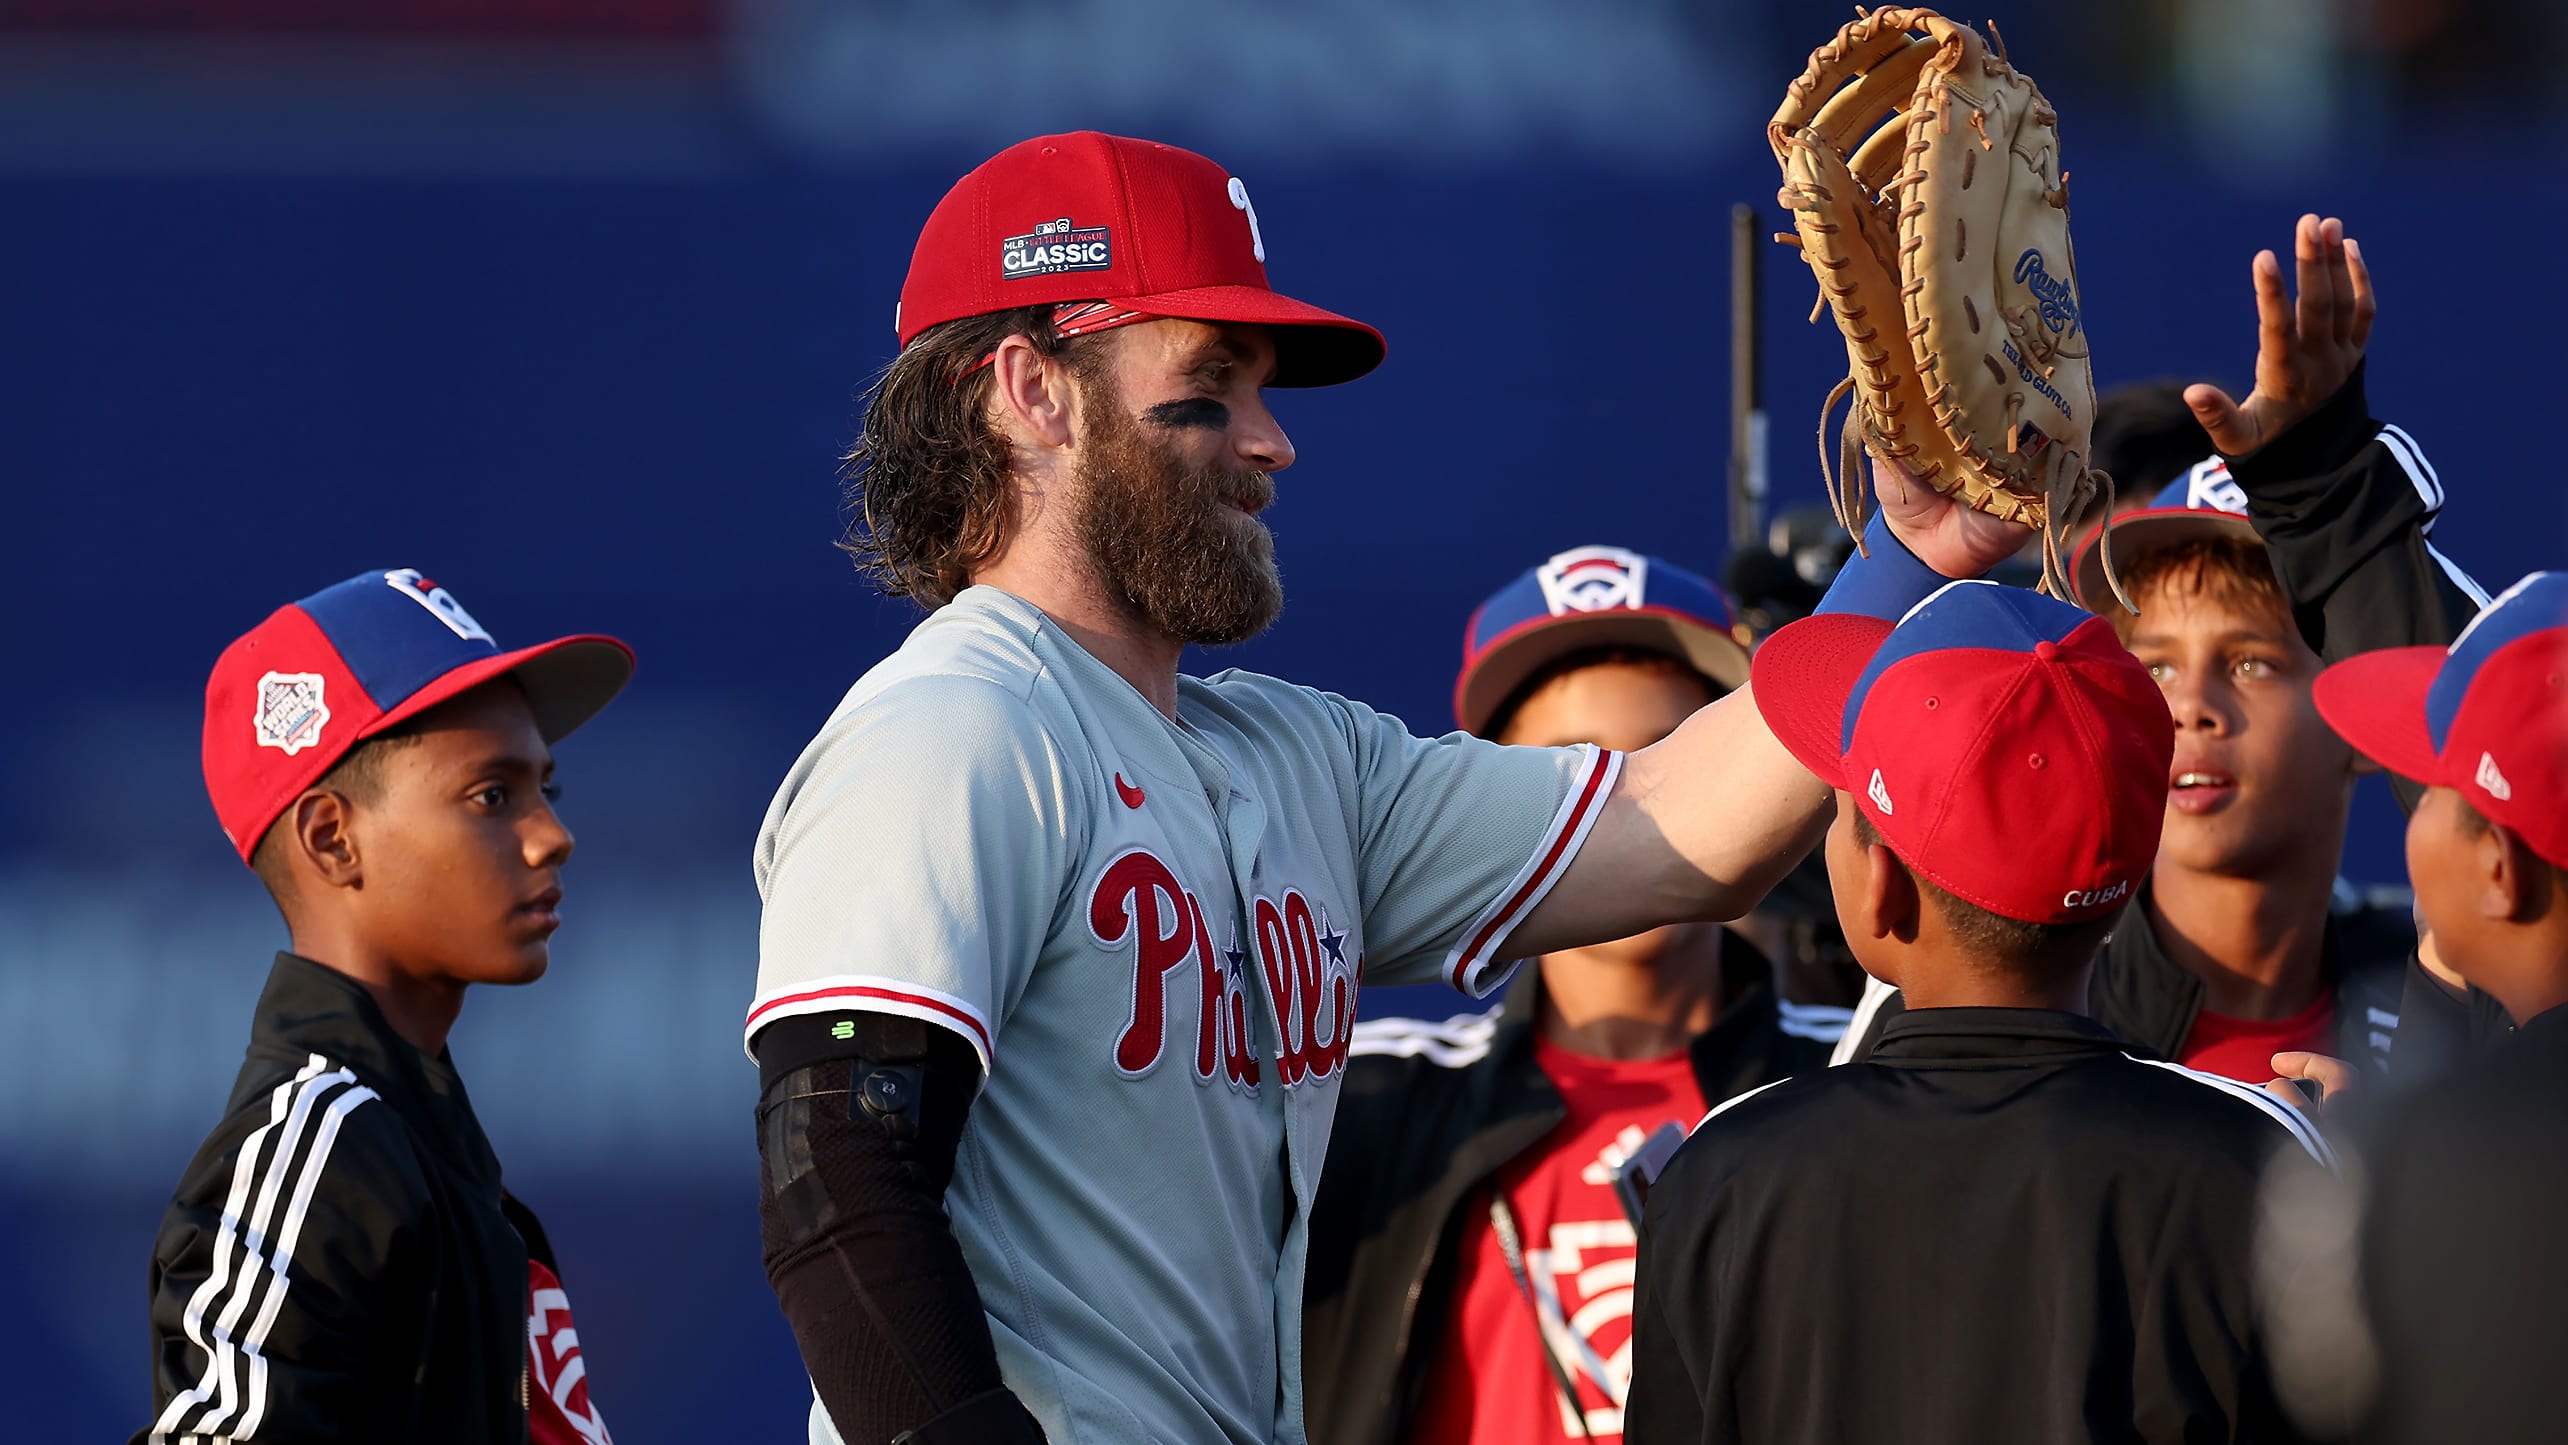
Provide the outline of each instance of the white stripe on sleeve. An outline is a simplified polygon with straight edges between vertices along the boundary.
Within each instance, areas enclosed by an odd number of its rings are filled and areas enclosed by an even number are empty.
[[[2438,512],[2446,499],[2437,471],[2426,457],[2421,446],[2401,428],[2394,425],[2384,425],[2376,436],[2400,463],[2426,503],[2429,514]]]
[[[1829,1060],[1832,1067],[1853,1062],[1854,1053],[1883,1006],[1897,991],[1894,987],[1867,974],[1863,992]]]
[[[241,1407],[245,1373],[255,1411],[263,1414],[266,1365],[256,1352],[287,1284],[284,1271],[292,1238],[273,1248],[270,1239],[279,1197],[289,1197],[290,1229],[297,1231],[345,1112],[375,1095],[373,1090],[355,1086],[323,1109],[322,1136],[308,1152],[301,1149],[316,1102],[343,1086],[355,1085],[353,1072],[312,1053],[303,1069],[271,1093],[269,1121],[246,1137],[238,1154],[207,1281],[192,1296],[182,1321],[185,1334],[208,1358],[197,1385],[175,1396],[154,1425],[154,1436],[213,1434]],[[263,1280],[274,1280],[270,1301],[255,1323],[246,1362],[235,1332]],[[234,1435],[246,1435],[255,1421],[247,1419]],[[260,1180],[254,1205],[250,1199],[252,1179]],[[205,1406],[191,1425],[186,1417]]]
[[[266,1408],[268,1364],[262,1350],[292,1284],[289,1274],[301,1229],[343,1121],[351,1111],[379,1095],[367,1086],[346,1089],[329,1103],[305,1164],[299,1169],[292,1199],[266,1264],[275,1281],[245,1341],[249,1373],[248,1402],[234,1436],[254,1436]]]
[[[2492,596],[2464,570],[2428,542],[2425,546],[2428,553],[2458,589],[2473,600],[2476,605],[2484,610],[2489,604]]]
[[[1736,1095],[1713,1107],[1696,1124],[1688,1133],[1698,1130],[1711,1120],[1752,1098],[1776,1086],[1789,1081],[1788,1077],[1784,1079],[1778,1079]]]
[[[2235,1096],[2262,1110],[2284,1126],[2315,1160],[2332,1172],[2338,1168],[2331,1148],[2305,1115],[2261,1088],[2226,1077],[2159,1060],[2143,1059],[2126,1054],[2132,1061],[2168,1071]]]

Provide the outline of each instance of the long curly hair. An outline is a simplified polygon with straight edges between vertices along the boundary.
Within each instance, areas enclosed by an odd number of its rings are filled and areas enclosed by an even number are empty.
[[[1081,361],[1082,338],[1064,339],[1053,326],[1054,306],[1048,304],[959,319],[923,331],[882,371],[865,393],[862,432],[843,459],[844,502],[850,524],[840,546],[886,595],[912,597],[933,610],[967,587],[973,571],[997,553],[1010,516],[1009,444],[986,414],[993,372],[980,364],[1010,335],[1025,335],[1040,355]]]

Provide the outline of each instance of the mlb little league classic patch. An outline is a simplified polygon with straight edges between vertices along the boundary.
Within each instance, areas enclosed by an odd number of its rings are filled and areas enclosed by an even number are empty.
[[[253,718],[257,745],[276,748],[291,756],[316,742],[331,714],[324,700],[324,678],[317,674],[267,672],[259,681]]]
[[[1005,238],[1002,244],[1002,279],[1018,279],[1055,273],[1110,270],[1112,266],[1108,226],[1076,228],[1068,217],[1039,224],[1032,233]]]

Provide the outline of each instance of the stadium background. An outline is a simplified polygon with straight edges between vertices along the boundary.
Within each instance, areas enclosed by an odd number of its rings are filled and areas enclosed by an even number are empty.
[[[1349,693],[1441,730],[1464,613],[1499,581],[1566,544],[1620,541],[1717,574],[1725,555],[1727,207],[1773,196],[1760,125],[1801,56],[1844,17],[1838,5],[1324,0],[1285,9],[1156,0],[931,3],[673,0],[65,0],[0,8],[0,496],[7,501],[0,851],[0,1362],[17,1439],[118,1439],[143,1418],[145,1263],[161,1199],[227,1087],[277,925],[217,833],[195,772],[202,679],[219,647],[277,604],[367,567],[421,566],[509,640],[604,627],[636,644],[642,667],[627,698],[560,752],[579,851],[553,974],[535,991],[475,998],[454,1047],[516,1188],[543,1211],[565,1258],[597,1399],[622,1442],[799,1438],[805,1386],[756,1261],[751,1073],[737,1044],[756,948],[747,848],[774,783],[845,685],[898,641],[913,612],[869,596],[831,545],[855,392],[891,350],[891,306],[919,220],[957,173],[1022,135],[1093,124],[1203,149],[1248,181],[1279,286],[1381,325],[1391,360],[1359,386],[1276,398],[1302,454],[1272,511],[1292,600],[1272,634],[1221,658]],[[2178,0],[2000,14],[2015,54],[2064,113],[2085,307],[2105,383],[2176,373],[2245,386],[2253,338],[2244,263],[2309,207],[2346,215],[2388,296],[2370,375],[2375,408],[2422,438],[2454,498],[2437,540],[2489,583],[2562,558],[2554,255],[2568,203],[2513,158],[2557,147],[2567,21],[2537,4]],[[1810,422],[1843,357],[1829,329],[1804,329],[1808,275],[1778,250],[1766,265],[1774,471],[1781,501],[1817,498]],[[2398,877],[2395,811],[2371,788],[2346,871],[2364,881]]]

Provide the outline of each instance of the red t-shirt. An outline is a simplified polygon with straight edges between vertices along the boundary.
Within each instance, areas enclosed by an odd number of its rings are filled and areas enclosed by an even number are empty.
[[[567,1297],[554,1273],[542,1261],[529,1259],[529,1351],[528,1400],[530,1445],[612,1445],[605,1426],[589,1399],[583,1363]]]
[[[1513,1211],[1529,1281],[1543,1304],[1543,1325],[1516,1285],[1488,1214],[1489,1190],[1478,1191],[1465,1206],[1453,1307],[1449,1310],[1410,1439],[1423,1445],[1545,1445],[1622,1439],[1622,1402],[1629,1382],[1636,1236],[1613,1185],[1615,1167],[1662,1123],[1690,1128],[1707,1109],[1686,1053],[1646,1061],[1610,1061],[1572,1054],[1537,1037],[1534,1057],[1563,1097],[1568,1114],[1535,1149],[1508,1164],[1492,1181]],[[1578,1384],[1589,1436],[1581,1436],[1543,1355],[1545,1335]]]
[[[2335,999],[2333,990],[2322,989],[2318,999],[2304,1011],[2288,1019],[2270,1021],[2237,1019],[2202,1009],[2182,1047],[2179,1061],[2188,1067],[2261,1086],[2277,1077],[2270,1061],[2276,1053],[2288,1051],[2335,1052]]]

